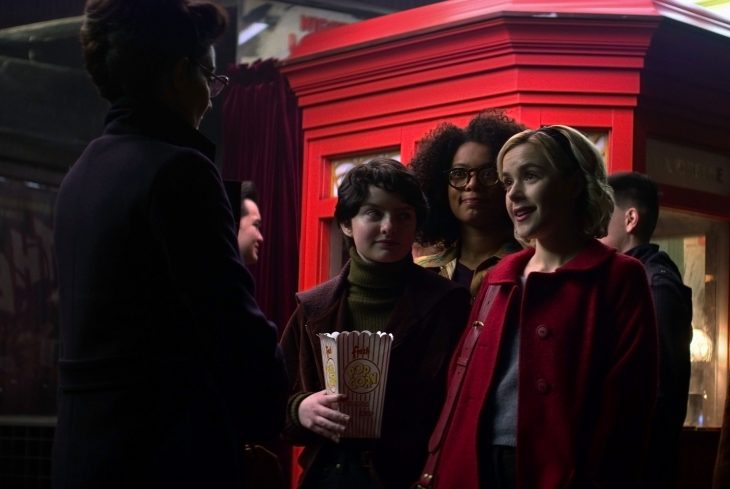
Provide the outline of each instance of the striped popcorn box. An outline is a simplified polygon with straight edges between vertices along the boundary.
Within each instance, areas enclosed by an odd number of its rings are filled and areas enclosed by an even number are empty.
[[[347,400],[339,404],[339,410],[351,417],[342,438],[379,438],[382,421],[382,412],[384,401],[391,347],[394,335],[381,332],[351,331],[318,334],[320,338],[326,391],[330,393],[342,393],[347,396]]]

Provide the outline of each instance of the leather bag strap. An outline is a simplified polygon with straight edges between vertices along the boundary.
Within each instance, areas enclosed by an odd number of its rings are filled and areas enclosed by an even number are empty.
[[[487,316],[499,289],[497,285],[490,285],[482,302],[477,318],[472,324],[457,361],[445,402],[438,421],[429,442],[429,455],[419,480],[415,485],[414,489],[430,489],[432,486],[434,474],[439,459],[441,444],[446,430],[450,424],[453,414],[454,407],[459,396],[468,365]]]

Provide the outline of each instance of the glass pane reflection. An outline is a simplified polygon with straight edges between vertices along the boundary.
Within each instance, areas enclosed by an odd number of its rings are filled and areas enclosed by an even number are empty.
[[[685,213],[662,209],[653,241],[671,256],[682,273],[685,284],[692,288],[693,308],[693,340],[690,348],[692,364],[686,426],[707,427],[720,427],[727,383],[728,277],[728,223]]]

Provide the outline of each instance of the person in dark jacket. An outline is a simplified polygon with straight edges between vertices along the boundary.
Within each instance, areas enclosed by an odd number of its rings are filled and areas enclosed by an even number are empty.
[[[658,219],[659,209],[659,199],[657,185],[646,176],[635,172],[623,172],[608,176],[608,183],[613,189],[616,204],[608,228],[608,234],[601,241],[625,254],[641,261],[644,266],[651,290],[656,315],[659,340],[659,386],[657,403],[652,430],[647,488],[667,489],[675,487],[677,462],[681,431],[686,415],[690,376],[690,344],[692,336],[692,290],[683,284],[681,273],[670,257],[655,244],[650,243]]]
[[[426,216],[426,201],[415,178],[397,161],[379,158],[349,171],[339,188],[335,217],[350,245],[350,260],[337,277],[297,295],[299,303],[281,339],[289,370],[293,378],[285,435],[292,443],[305,446],[299,461],[304,471],[298,485],[305,488],[393,488],[406,489],[417,476],[426,456],[428,437],[434,426],[445,395],[446,374],[450,355],[464,327],[469,307],[469,295],[466,289],[413,263],[411,245]],[[328,394],[325,387],[318,333],[364,330],[389,332],[394,336],[388,373],[380,439],[341,439],[349,418],[337,410],[337,402],[348,402],[340,395]]]
[[[81,36],[87,68],[102,95],[112,103],[103,135],[90,143],[63,181],[57,198],[54,235],[60,279],[60,383],[58,424],[54,442],[53,479],[55,488],[239,488],[245,476],[242,463],[244,442],[274,437],[283,426],[287,381],[274,325],[267,321],[253,298],[253,279],[241,263],[237,248],[232,211],[213,160],[214,146],[196,130],[202,118],[227,80],[216,73],[213,44],[226,27],[225,11],[213,3],[182,0],[88,0]]]
[[[239,251],[243,261],[247,265],[253,265],[257,263],[259,259],[259,252],[264,240],[262,232],[262,216],[257,201],[257,192],[253,181],[243,181],[240,186],[240,215],[237,234],[237,240]]]

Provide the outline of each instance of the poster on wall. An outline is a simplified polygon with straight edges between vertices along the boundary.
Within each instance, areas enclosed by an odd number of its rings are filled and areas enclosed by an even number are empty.
[[[273,58],[281,60],[288,58],[293,48],[307,35],[335,27],[359,21],[358,17],[345,13],[290,4],[285,2],[258,0],[244,0],[242,14],[238,21],[238,45],[237,54],[238,62],[243,64],[252,63],[257,60]]]
[[[52,244],[53,207],[57,190],[30,183],[0,178],[0,416],[25,415],[54,415],[56,410],[57,375],[56,371],[58,310],[57,272]]]

